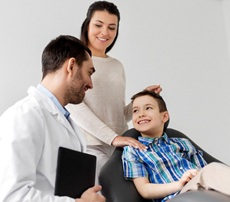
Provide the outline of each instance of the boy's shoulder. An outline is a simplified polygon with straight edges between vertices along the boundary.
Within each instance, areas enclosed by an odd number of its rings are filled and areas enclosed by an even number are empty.
[[[175,137],[170,137],[169,140],[170,144],[174,144],[180,146],[178,147],[183,147],[188,149],[191,150],[191,149],[194,150],[195,148],[191,141],[187,138]]]

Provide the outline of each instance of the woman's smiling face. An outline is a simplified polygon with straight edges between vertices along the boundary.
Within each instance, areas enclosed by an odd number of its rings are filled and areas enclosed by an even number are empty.
[[[93,15],[90,21],[88,29],[88,37],[89,41],[88,46],[92,52],[92,55],[101,57],[105,57],[106,56],[105,52],[107,47],[111,45],[115,38],[117,33],[118,25],[118,18],[116,15],[108,13],[107,11],[96,11]]]

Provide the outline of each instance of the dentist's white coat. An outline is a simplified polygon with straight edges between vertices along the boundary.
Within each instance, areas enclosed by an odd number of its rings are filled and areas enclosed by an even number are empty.
[[[80,151],[85,151],[85,141],[77,127],[72,120],[68,121],[51,100],[44,94],[34,87],[30,87],[28,91],[28,96],[7,110],[0,118],[0,202],[73,202],[76,200],[66,197],[60,197],[54,196],[54,189],[56,172],[57,154],[59,146],[61,146]]]

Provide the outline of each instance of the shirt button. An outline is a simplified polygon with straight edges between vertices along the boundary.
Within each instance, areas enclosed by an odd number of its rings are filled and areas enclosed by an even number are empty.
[[[184,168],[180,167],[181,170]]]

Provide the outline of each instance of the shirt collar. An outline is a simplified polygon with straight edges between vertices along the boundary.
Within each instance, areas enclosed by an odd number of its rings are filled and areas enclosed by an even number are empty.
[[[161,137],[157,138],[144,137],[140,136],[138,138],[139,141],[143,144],[147,146],[150,144],[152,144],[152,143],[157,141],[160,140],[160,139],[166,141],[164,142],[169,142],[169,139],[166,133],[164,133]]]
[[[38,89],[49,97],[61,112],[61,114],[62,112],[64,116],[68,119],[70,115],[70,113],[67,109],[63,107],[55,96],[46,88],[41,84],[38,84],[37,89]]]

